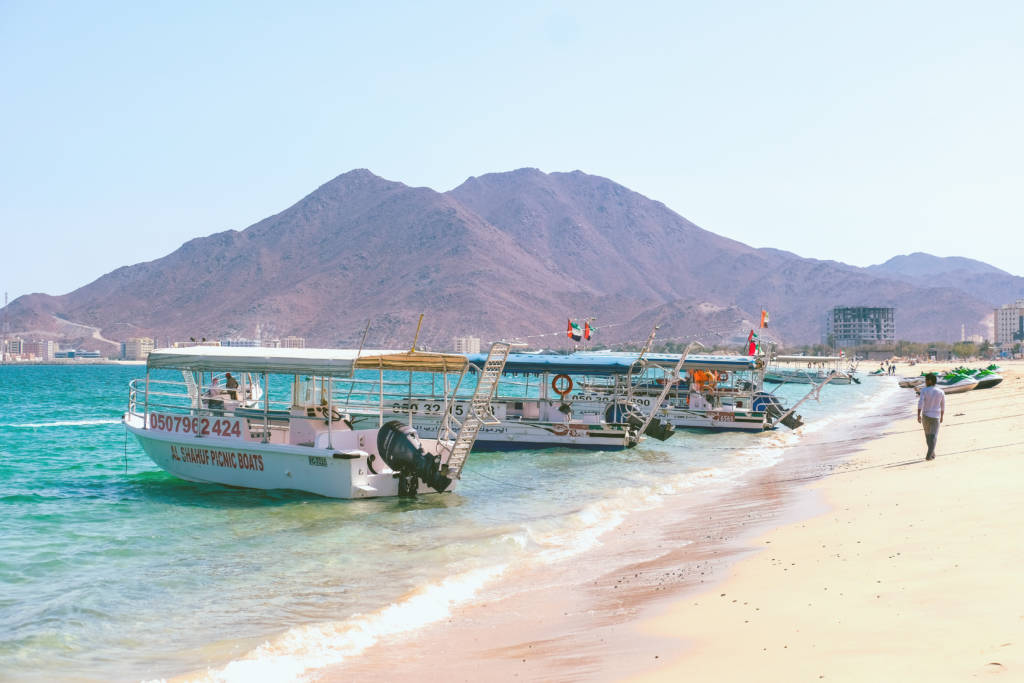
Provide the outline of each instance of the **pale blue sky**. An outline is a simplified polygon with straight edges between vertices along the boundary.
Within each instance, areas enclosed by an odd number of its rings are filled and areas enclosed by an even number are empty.
[[[969,256],[1022,275],[1024,186],[1024,2],[882,2],[664,3],[581,2],[449,3],[240,2],[58,3],[0,1],[0,188],[0,287],[14,296],[34,291],[64,294],[121,265],[159,258],[190,238],[247,226],[292,204],[326,180],[361,166],[387,178],[447,191],[472,175],[531,166],[547,171],[580,170],[605,176],[660,201],[708,230],[754,245],[865,265],[913,251]]]

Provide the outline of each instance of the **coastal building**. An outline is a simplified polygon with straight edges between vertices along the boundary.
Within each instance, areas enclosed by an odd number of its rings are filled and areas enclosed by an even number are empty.
[[[854,307],[838,306],[831,309],[826,316],[825,335],[824,341],[837,347],[895,343],[896,339],[894,316],[894,308],[886,307]]]
[[[460,354],[475,354],[480,353],[480,338],[472,336],[454,337],[454,352]]]
[[[24,352],[24,341],[20,338],[11,338],[6,340],[6,348],[5,350],[8,355],[12,357],[20,357]]]
[[[280,339],[280,348],[305,348],[306,344],[304,337],[292,336],[287,336]]]
[[[153,339],[146,337],[141,338],[130,338],[122,344],[122,357],[126,360],[146,360],[149,354],[154,348],[155,344]]]
[[[261,342],[257,339],[237,338],[230,339],[221,339],[218,345],[226,347],[259,347]]]
[[[55,342],[51,340],[35,340],[33,341],[24,343],[24,353],[43,361],[49,361],[54,359],[57,350]]]
[[[1024,299],[1018,299],[1012,304],[1006,304],[994,310],[994,342],[996,346],[1005,347],[1010,347],[1019,342],[1024,342]]]
[[[176,341],[172,343],[168,342],[168,346],[175,348],[188,348],[202,345],[203,346],[219,346],[222,344],[218,341],[212,341],[202,340],[198,341],[190,340],[188,341]]]

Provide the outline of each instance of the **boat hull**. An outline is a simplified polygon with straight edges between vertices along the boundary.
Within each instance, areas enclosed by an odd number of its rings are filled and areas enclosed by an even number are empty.
[[[501,452],[558,448],[609,451],[620,451],[636,446],[636,440],[625,427],[603,424],[538,422],[527,420],[505,419],[494,425],[486,425],[479,430],[472,452]],[[440,421],[439,417],[414,415],[412,425],[421,438],[436,439]],[[378,421],[376,417],[353,417],[353,426],[357,428],[370,426]],[[385,419],[408,419],[407,415],[387,415]]]
[[[220,438],[185,436],[144,429],[126,420],[126,428],[135,435],[146,454],[157,466],[174,476],[188,481],[267,490],[296,490],[332,498],[351,499],[399,496],[401,477],[387,467],[377,458],[370,463],[369,452],[271,444]],[[364,434],[355,433],[354,437],[364,436],[363,443],[375,450],[375,433],[366,429]],[[437,492],[420,481],[417,493],[424,494]],[[445,491],[451,491],[457,482],[453,481]]]
[[[993,387],[997,385],[1003,381],[1003,377],[996,375],[989,375],[979,380],[975,389],[985,389]]]

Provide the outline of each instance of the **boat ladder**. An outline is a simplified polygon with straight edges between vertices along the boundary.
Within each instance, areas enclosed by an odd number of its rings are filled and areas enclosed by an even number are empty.
[[[664,385],[657,399],[652,402],[650,411],[639,430],[639,434],[643,435],[652,421],[655,417],[657,412],[680,377],[680,372],[690,352],[694,346],[704,346],[700,342],[692,341],[686,348],[669,375],[665,379]],[[653,331],[650,339],[653,339]]]
[[[193,409],[197,409],[201,407],[201,403],[199,387],[196,381],[195,375],[192,371],[182,370],[183,379],[188,391],[189,396],[191,400],[191,406]]]
[[[507,359],[513,345],[507,342],[494,342],[478,376],[477,383],[471,398],[468,413],[461,422],[458,433],[453,442],[445,466],[444,475],[454,479],[460,478],[461,472],[482,426],[486,424],[500,424],[493,414],[490,402],[494,396]]]

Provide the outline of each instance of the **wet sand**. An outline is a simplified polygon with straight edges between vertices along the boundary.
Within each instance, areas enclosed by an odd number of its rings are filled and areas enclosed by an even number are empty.
[[[616,680],[642,674],[675,678],[674,668],[696,645],[701,629],[683,632],[680,625],[695,625],[689,613],[674,618],[678,606],[718,593],[735,565],[758,557],[766,542],[757,539],[770,530],[828,513],[829,508],[820,492],[808,484],[851,469],[851,457],[866,439],[857,438],[837,443],[832,433],[821,433],[804,438],[799,446],[788,451],[783,462],[753,474],[749,481],[725,495],[679,496],[679,504],[633,515],[594,549],[564,564],[506,578],[501,587],[503,597],[484,594],[478,603],[456,610],[446,622],[392,643],[381,643],[352,661],[321,672],[321,680],[391,680],[408,675],[458,681],[499,680]],[[863,418],[857,428],[860,434],[879,434],[894,418],[888,413]],[[911,393],[903,397],[902,415],[912,415],[913,398]],[[730,604],[757,611],[749,596]]]

